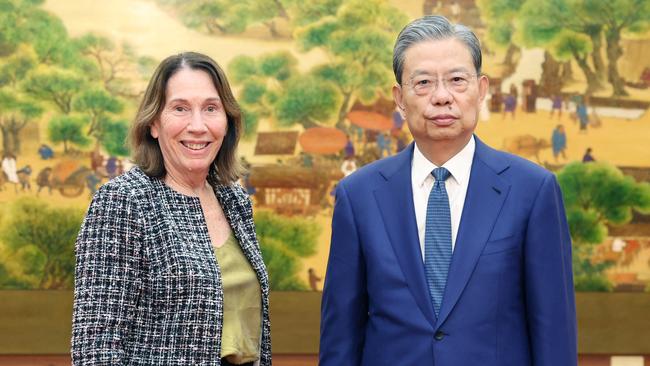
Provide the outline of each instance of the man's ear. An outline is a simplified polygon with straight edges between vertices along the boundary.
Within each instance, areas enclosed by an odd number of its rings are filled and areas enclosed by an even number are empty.
[[[478,80],[479,92],[479,101],[481,104],[484,100],[487,94],[489,87],[489,81],[488,77],[484,75],[480,75]]]
[[[402,117],[402,119],[405,119],[405,110],[403,102],[403,92],[401,87],[399,84],[395,84],[392,89],[392,92],[395,104],[396,104]]]

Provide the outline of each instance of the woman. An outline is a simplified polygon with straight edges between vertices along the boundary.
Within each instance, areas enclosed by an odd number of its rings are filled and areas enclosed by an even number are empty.
[[[213,60],[204,55],[189,52],[169,57],[160,64],[150,82],[138,111],[132,131],[135,167],[101,187],[93,198],[76,243],[76,276],[73,324],[72,356],[74,364],[183,365],[271,365],[268,278],[255,233],[250,199],[238,183],[239,169],[235,153],[241,130],[241,115],[223,71]]]

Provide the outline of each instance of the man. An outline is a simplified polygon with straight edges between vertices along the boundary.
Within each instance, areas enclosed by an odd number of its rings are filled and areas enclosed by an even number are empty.
[[[450,24],[443,16],[428,16],[408,24],[398,36],[394,50],[393,66],[397,82],[393,90],[394,100],[404,115],[415,141],[399,154],[363,167],[339,183],[332,225],[332,240],[322,303],[320,366],[372,365],[499,366],[559,366],[576,365],[576,325],[571,263],[571,243],[559,187],[553,174],[528,161],[490,148],[473,135],[480,105],[488,88],[488,79],[480,74],[481,54],[478,38],[464,26]]]

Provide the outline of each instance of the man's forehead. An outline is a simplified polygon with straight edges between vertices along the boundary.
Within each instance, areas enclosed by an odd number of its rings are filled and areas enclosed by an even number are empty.
[[[428,40],[417,42],[406,49],[404,60],[406,67],[416,68],[420,64],[429,64],[433,66],[446,66],[450,69],[463,67],[471,70],[474,66],[471,52],[468,46],[458,39],[452,38],[438,40]]]

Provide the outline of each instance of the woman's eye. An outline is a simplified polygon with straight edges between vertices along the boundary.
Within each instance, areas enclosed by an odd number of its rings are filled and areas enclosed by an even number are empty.
[[[214,112],[218,109],[214,106],[209,106],[205,109],[209,112]]]
[[[185,111],[185,108],[181,106],[178,106],[174,107],[174,110],[178,112],[181,112]]]

